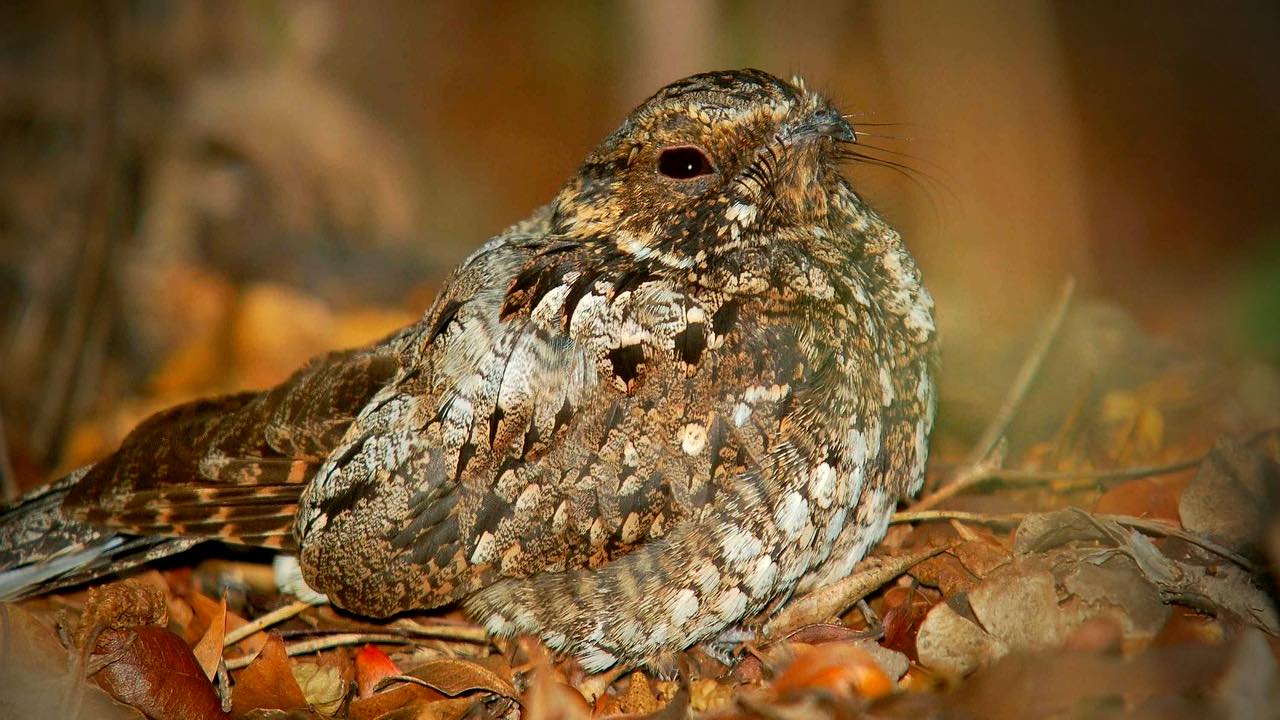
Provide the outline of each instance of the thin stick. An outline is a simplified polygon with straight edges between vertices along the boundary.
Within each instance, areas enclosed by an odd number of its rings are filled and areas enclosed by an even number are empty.
[[[1255,574],[1259,571],[1255,564],[1235,551],[1168,522],[1155,519],[1124,515],[1094,514],[1078,510],[1096,520],[1108,521],[1153,535],[1176,538],[1197,546],[1209,552],[1229,560],[1247,571]],[[954,520],[976,524],[1002,526],[1017,525],[1030,513],[990,514],[945,510],[932,510],[918,511],[912,510],[896,513],[892,516],[890,522],[895,524],[913,522],[947,521]]]
[[[316,603],[304,601],[295,601],[295,602],[272,611],[246,624],[226,633],[224,640],[224,647],[229,647],[251,635],[279,622],[289,619],[314,606]]]
[[[1027,513],[992,514],[947,510],[909,510],[893,514],[890,520],[891,524],[956,520],[962,522],[985,525],[1016,525],[1025,517]]]
[[[1125,480],[1174,473],[1197,467],[1201,464],[1205,456],[1195,457],[1163,464],[1114,469],[1096,469],[1072,471],[1047,471],[991,468],[981,480],[997,479],[1010,483],[1031,485],[1048,483],[1063,480]]]
[[[12,463],[7,441],[3,418],[0,414],[0,502],[10,502],[16,499],[20,494],[17,478]]]
[[[483,644],[488,642],[489,638],[487,631],[483,628],[475,626],[432,625],[423,625],[410,621],[403,623],[394,623],[389,627],[393,630],[417,637]]]
[[[1213,541],[1188,531],[1169,522],[1159,520],[1131,516],[1098,514],[1092,516],[1098,519],[1109,521],[1151,534],[1176,538],[1197,546],[1207,551],[1220,556],[1236,564],[1251,574],[1257,574],[1260,570],[1253,562],[1232,550]]]
[[[1063,285],[1054,308],[1019,370],[1004,400],[966,461],[947,484],[922,499],[912,507],[921,510],[929,509],[986,479],[999,465],[992,460],[993,452],[1003,437],[1030,389],[1064,323],[1075,289],[1075,279],[1069,276]]]
[[[797,628],[839,615],[852,605],[925,560],[949,550],[950,546],[939,546],[896,557],[882,558],[882,564],[864,568],[832,584],[820,588],[792,601],[764,626],[763,633],[768,638],[783,636]]]
[[[337,647],[370,643],[389,644],[409,644],[413,641],[400,636],[385,634],[342,633],[286,645],[286,655],[293,656],[310,653]],[[237,658],[226,661],[227,670],[238,670],[251,664],[256,659],[256,655]]]
[[[975,446],[967,463],[972,466],[980,464],[987,459],[1007,430],[1039,372],[1050,350],[1062,327],[1075,291],[1075,279],[1069,276],[1062,286],[1053,310],[1024,361],[1014,381],[996,414],[991,420],[979,442]]]
[[[111,220],[117,197],[119,135],[117,117],[119,74],[117,48],[116,8],[113,3],[99,4],[88,31],[92,55],[90,69],[96,69],[96,88],[85,108],[83,153],[91,162],[80,220],[80,254],[73,293],[51,360],[30,432],[31,445],[44,463],[51,464],[62,441],[77,385],[87,381],[81,374],[93,323],[105,321],[101,316],[109,304],[101,301],[106,290],[110,256],[115,237]]]

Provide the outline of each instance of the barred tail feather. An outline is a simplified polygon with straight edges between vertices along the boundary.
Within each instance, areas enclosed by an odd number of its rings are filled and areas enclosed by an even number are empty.
[[[61,511],[62,501],[70,488],[89,470],[82,468],[50,485],[37,489],[0,509],[0,600],[13,600],[93,580],[186,549],[199,540],[152,536],[129,536],[87,525],[68,518]]]

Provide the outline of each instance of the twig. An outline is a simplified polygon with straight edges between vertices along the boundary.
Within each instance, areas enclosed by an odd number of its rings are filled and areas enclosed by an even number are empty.
[[[11,459],[3,417],[0,414],[0,502],[11,502],[19,496],[20,492],[15,471]]]
[[[987,525],[1016,525],[1025,517],[1027,513],[998,514],[988,514],[963,511],[943,510],[909,510],[895,513],[889,521],[893,524],[916,522],[947,521],[954,520],[976,524]]]
[[[863,569],[835,583],[818,589],[789,603],[781,612],[767,623],[763,629],[765,637],[776,637],[785,635],[791,630],[801,626],[824,621],[831,616],[838,615],[864,597],[921,562],[948,550],[950,546],[932,547],[912,554],[885,559],[882,565]]]
[[[912,510],[926,510],[964,490],[990,480],[1000,480],[1010,484],[1023,485],[1036,485],[1068,480],[1089,480],[1104,481],[1125,480],[1178,472],[1196,467],[1202,462],[1205,455],[1163,464],[1113,469],[1094,469],[1063,471],[1047,471],[998,467],[990,462],[963,468],[955,475],[955,481],[913,505]]]
[[[1178,538],[1230,561],[1253,574],[1259,572],[1258,567],[1251,561],[1233,550],[1165,521],[1126,515],[1095,514],[1079,509],[1075,510],[1095,520],[1108,521],[1153,535]],[[1031,513],[991,514],[946,510],[934,510],[918,511],[912,510],[896,513],[891,518],[891,523],[943,521],[956,520],[975,524],[1005,526],[1018,524]]]
[[[84,384],[84,354],[91,341],[106,337],[104,333],[94,337],[90,332],[95,319],[104,323],[101,314],[110,306],[101,299],[108,286],[109,259],[114,238],[112,223],[117,194],[118,144],[117,112],[119,72],[117,57],[116,7],[114,3],[99,4],[88,33],[92,56],[90,67],[97,69],[98,87],[92,102],[85,107],[86,155],[92,161],[81,221],[81,249],[74,290],[57,344],[52,353],[50,367],[30,433],[32,446],[45,464],[51,465],[61,443],[78,385]]]
[[[1001,405],[966,461],[947,484],[922,499],[912,507],[921,510],[929,509],[984,480],[1000,465],[992,456],[1029,391],[1064,323],[1075,289],[1075,279],[1070,277],[1063,284],[1054,308],[1027,355]]]
[[[1176,538],[1197,546],[1209,552],[1229,560],[1255,576],[1260,570],[1257,565],[1238,553],[1213,541],[1186,530],[1169,522],[1132,516],[1099,514],[1092,516],[1101,520],[1106,520],[1150,534]]]
[[[1007,430],[1032,385],[1064,323],[1075,289],[1075,279],[1069,276],[1063,284],[1053,310],[1020,368],[1013,384],[1010,388],[996,414],[991,420],[969,458],[969,465],[977,465],[987,459]]]
[[[249,636],[279,622],[290,619],[316,604],[305,601],[295,601],[295,602],[272,611],[246,624],[226,633],[223,647],[229,647]]]
[[[369,643],[390,644],[411,644],[411,640],[400,636],[387,634],[342,633],[286,645],[287,656],[293,656],[315,652],[336,647]],[[228,670],[237,670],[250,665],[257,656],[257,654],[225,661]]]
[[[410,621],[402,623],[395,623],[390,626],[392,630],[417,637],[483,644],[489,641],[488,633],[484,628],[475,626],[434,625],[423,625]]]
[[[1173,473],[1197,467],[1207,457],[1203,455],[1163,464],[1114,469],[1097,469],[1066,471],[1044,471],[994,468],[983,479],[996,479],[1011,483],[1031,485],[1048,483],[1063,480],[1125,480]]]

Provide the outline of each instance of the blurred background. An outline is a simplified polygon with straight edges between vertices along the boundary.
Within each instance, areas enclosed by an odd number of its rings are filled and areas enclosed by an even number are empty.
[[[1194,405],[1196,395],[1248,386],[1233,410],[1238,422],[1276,412],[1280,325],[1280,6],[1273,2],[805,2],[433,3],[413,1],[229,0],[78,2],[5,2],[0,11],[0,456],[9,492],[106,453],[135,422],[158,408],[201,394],[270,385],[315,353],[372,340],[421,314],[448,270],[489,236],[549,199],[582,157],[638,103],[666,82],[702,70],[746,66],[802,76],[852,114],[866,152],[886,162],[849,165],[853,182],[906,236],[935,295],[943,338],[941,453],[979,434],[1068,275],[1079,280],[1077,307],[1046,374],[1052,379],[1019,426],[1028,443],[1045,437],[1117,382],[1140,389],[1125,423],[1142,416],[1142,392]],[[1169,368],[1185,379],[1189,367],[1233,367],[1230,378],[1170,389]]]

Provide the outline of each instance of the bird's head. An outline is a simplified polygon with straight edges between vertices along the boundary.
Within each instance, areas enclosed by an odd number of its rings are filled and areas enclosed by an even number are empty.
[[[710,256],[776,240],[794,229],[826,226],[833,205],[853,195],[838,169],[842,147],[854,142],[854,129],[823,95],[807,90],[800,81],[789,83],[757,69],[698,74],[664,87],[642,104],[594,150],[556,198],[553,230],[568,236],[604,238],[626,255],[674,268],[692,268]]]

